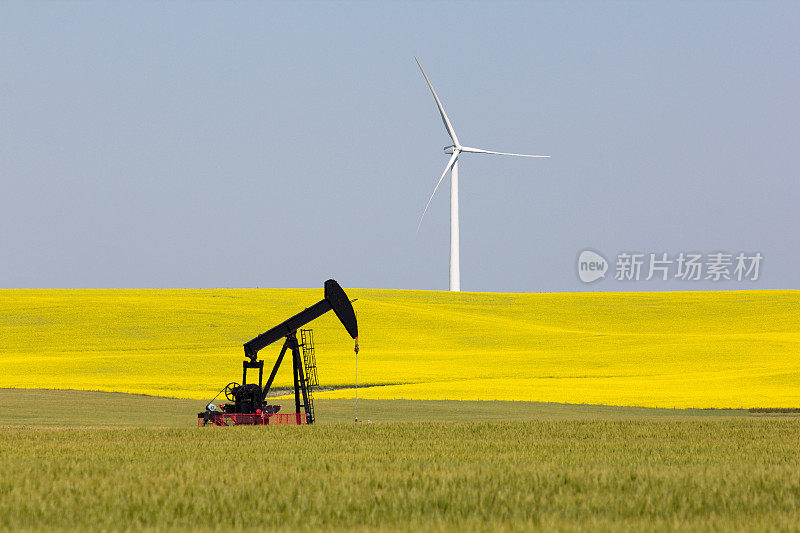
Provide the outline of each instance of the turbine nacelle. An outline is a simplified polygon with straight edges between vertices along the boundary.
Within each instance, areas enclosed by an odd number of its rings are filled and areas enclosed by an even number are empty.
[[[444,148],[444,152],[447,154],[453,154],[456,149],[461,147],[456,147],[455,145],[451,145]]]

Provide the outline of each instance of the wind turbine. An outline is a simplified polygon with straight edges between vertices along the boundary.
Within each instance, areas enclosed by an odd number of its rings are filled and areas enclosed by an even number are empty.
[[[451,155],[449,160],[420,218],[418,232],[429,205],[449,169],[451,173],[451,217],[450,260],[450,273],[449,286],[451,291],[460,291],[459,235],[458,183],[458,158],[461,152],[536,158],[546,158],[551,156],[545,155],[532,155],[498,152],[463,146],[460,143],[454,130],[432,85],[418,59],[414,57],[427,83],[434,98],[444,124],[453,144],[444,148],[444,152]]]

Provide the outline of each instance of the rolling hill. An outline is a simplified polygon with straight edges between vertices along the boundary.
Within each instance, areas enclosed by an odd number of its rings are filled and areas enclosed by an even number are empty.
[[[389,290],[346,289],[355,302],[360,328],[359,397],[377,399],[513,400],[660,407],[740,408],[800,406],[800,291],[667,292],[663,293],[550,293],[514,294]],[[237,289],[177,290],[0,290],[0,387],[73,389],[127,392],[207,400],[229,381],[241,381],[242,343],[322,298],[322,289]],[[331,312],[313,323],[320,383],[327,390],[316,393],[321,398],[352,398],[355,369],[352,341]],[[285,364],[276,381],[277,387],[290,385],[290,365]],[[260,353],[270,367],[280,347],[274,344]]]

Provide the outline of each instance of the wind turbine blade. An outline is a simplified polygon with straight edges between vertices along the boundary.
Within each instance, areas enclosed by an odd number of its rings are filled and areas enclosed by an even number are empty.
[[[453,141],[455,146],[459,146],[459,142],[453,127],[450,122],[436,93],[429,79],[417,58],[415,56],[415,60],[424,76],[437,105],[442,119],[448,133]]]
[[[455,150],[452,155],[445,168],[433,192],[430,197],[420,218],[417,231],[418,232],[421,226],[422,221],[437,190],[444,178],[447,173],[453,165],[459,155],[459,151]]]
[[[465,152],[476,153],[480,153],[497,155],[512,156],[527,157],[538,158],[549,158],[549,155],[533,155],[510,153],[505,153],[480,149],[469,147],[461,147],[461,151]]]

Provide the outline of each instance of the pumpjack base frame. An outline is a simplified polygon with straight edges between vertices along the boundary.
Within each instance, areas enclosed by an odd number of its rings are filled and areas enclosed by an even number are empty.
[[[210,425],[217,426],[231,426],[246,425],[250,426],[269,425],[306,425],[306,418],[304,413],[285,413],[263,414],[239,413],[231,413],[207,412],[198,413],[198,419],[197,423],[198,427]]]

